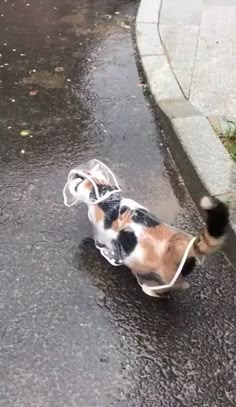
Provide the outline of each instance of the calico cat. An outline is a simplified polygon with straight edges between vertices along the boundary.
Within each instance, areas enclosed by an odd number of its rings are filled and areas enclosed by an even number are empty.
[[[180,288],[184,289],[190,287],[184,278],[193,270],[197,262],[218,250],[223,244],[229,219],[229,211],[227,206],[216,198],[206,197],[202,198],[200,205],[205,210],[207,218],[205,227],[197,236],[190,248],[189,244],[193,237],[162,222],[150,213],[147,208],[130,199],[124,198],[121,191],[116,192],[105,200],[95,204],[88,204],[93,200],[95,193],[93,184],[90,180],[74,174],[72,181],[80,202],[86,202],[88,206],[88,214],[94,228],[96,246],[107,259],[114,265],[125,264],[136,277],[143,291],[150,296],[158,297],[171,289],[160,287],[169,283],[174,277],[189,245],[189,251],[182,269],[171,290]],[[101,196],[114,188],[101,178],[93,177]]]

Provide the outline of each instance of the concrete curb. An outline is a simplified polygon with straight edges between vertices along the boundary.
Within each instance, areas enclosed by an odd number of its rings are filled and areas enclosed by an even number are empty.
[[[186,99],[170,66],[159,32],[159,22],[162,4],[162,0],[141,0],[136,20],[136,39],[138,51],[149,88],[154,99],[161,123],[165,132],[168,136],[168,143],[174,158],[182,174],[188,188],[199,209],[198,203],[203,194],[216,195],[226,193],[230,191],[236,192],[236,165],[214,131],[207,118]],[[225,253],[231,262],[236,266],[236,225],[231,222],[230,235],[225,246]]]

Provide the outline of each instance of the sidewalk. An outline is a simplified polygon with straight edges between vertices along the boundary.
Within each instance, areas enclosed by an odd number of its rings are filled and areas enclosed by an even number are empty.
[[[224,194],[230,192],[236,192],[236,164],[232,159],[217,135],[225,131],[229,119],[236,123],[236,0],[141,0],[136,22],[136,36],[138,49],[145,74],[166,132],[172,153],[183,174],[186,183],[196,202],[206,192],[212,195]],[[232,208],[231,236],[226,247],[226,252],[230,260],[236,263],[236,208]]]

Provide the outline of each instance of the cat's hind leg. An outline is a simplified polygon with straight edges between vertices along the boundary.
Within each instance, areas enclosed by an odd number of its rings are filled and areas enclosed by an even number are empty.
[[[179,276],[176,282],[173,287],[169,288],[161,287],[166,285],[161,279],[157,273],[153,272],[152,272],[145,274],[141,274],[136,272],[138,271],[132,271],[135,276],[144,293],[152,297],[161,298],[163,298],[169,295],[171,291],[173,291],[177,289],[185,289],[189,288],[189,283],[186,282],[182,276]]]
[[[160,294],[155,291],[152,287],[159,285],[160,281],[160,280],[157,274],[152,272],[145,274],[143,274],[133,270],[132,271],[136,278],[138,283],[142,289],[144,293],[151,297],[160,298],[161,296]]]

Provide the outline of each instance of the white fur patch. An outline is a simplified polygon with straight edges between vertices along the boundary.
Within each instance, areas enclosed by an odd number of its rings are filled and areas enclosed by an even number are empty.
[[[97,223],[96,226],[97,237],[100,243],[104,245],[111,250],[113,249],[113,240],[116,240],[119,233],[111,229],[104,229],[104,225],[103,221],[101,221]]]
[[[132,222],[130,226],[130,230],[131,228],[132,230],[135,234],[138,239],[139,237],[143,232],[143,226],[142,224],[138,224],[134,222]]]
[[[133,200],[128,198],[123,198],[121,202],[121,209],[123,206],[127,206],[129,209],[133,210],[137,209],[141,209],[145,210],[149,212],[149,210],[140,204]]]
[[[206,196],[201,199],[200,204],[201,208],[205,210],[209,210],[213,208],[214,208],[214,203],[212,199],[210,197]]]
[[[132,265],[137,263],[142,265],[144,257],[144,253],[142,248],[138,243],[135,248],[131,253],[131,254],[126,257],[124,261],[124,264],[131,269],[133,268]]]

